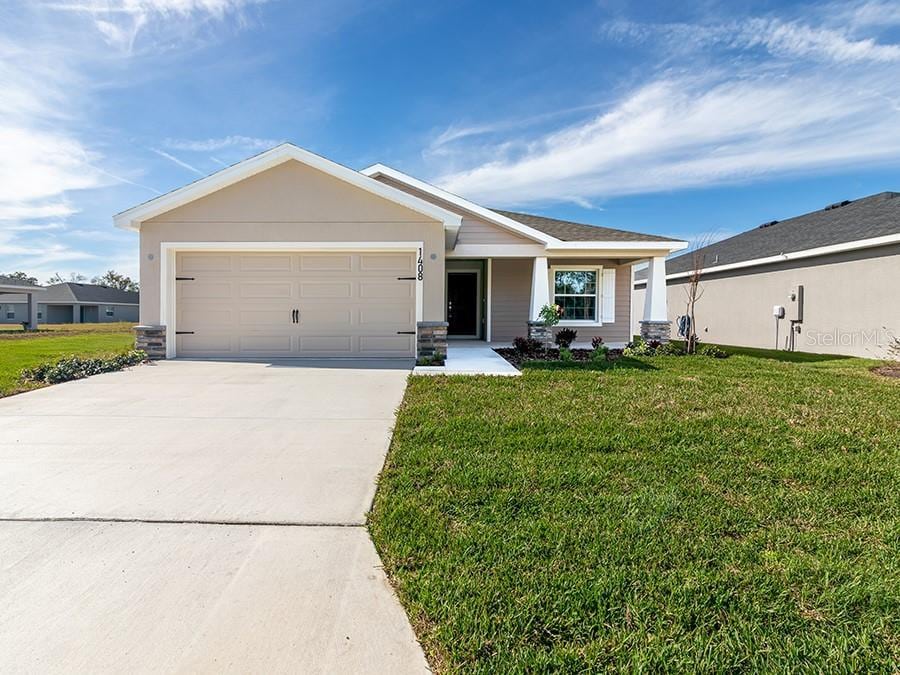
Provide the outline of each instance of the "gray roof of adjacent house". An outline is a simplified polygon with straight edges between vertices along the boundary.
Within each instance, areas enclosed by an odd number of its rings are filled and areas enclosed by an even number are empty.
[[[490,209],[494,212],[528,226],[563,241],[619,241],[670,242],[679,240],[670,238],[575,222],[522,213],[500,210]]]
[[[39,303],[46,304],[94,303],[101,304],[139,304],[139,292],[124,291],[100,285],[70,282],[47,286],[39,297]],[[26,302],[25,296],[7,295],[1,302],[8,303]]]
[[[705,268],[744,262],[833,245],[847,243],[900,233],[900,192],[883,192],[855,200],[836,203],[823,209],[781,221],[770,221],[750,230],[699,249],[703,254]],[[667,275],[691,271],[693,251],[669,259],[666,264]],[[646,279],[646,269],[635,273],[636,280]]]
[[[28,281],[11,277],[0,275],[0,286],[18,286],[38,289],[43,287],[41,287]]]

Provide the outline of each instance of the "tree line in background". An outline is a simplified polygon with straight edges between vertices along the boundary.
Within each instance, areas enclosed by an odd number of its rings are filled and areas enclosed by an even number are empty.
[[[56,273],[46,281],[46,285],[51,285],[63,283],[89,283],[125,291],[139,292],[139,284],[126,275],[117,273],[113,270],[109,270],[103,276],[96,276],[88,280],[87,276],[72,272],[67,279],[58,273]],[[1,275],[3,276],[35,285],[40,285],[38,279],[23,272],[19,271]]]

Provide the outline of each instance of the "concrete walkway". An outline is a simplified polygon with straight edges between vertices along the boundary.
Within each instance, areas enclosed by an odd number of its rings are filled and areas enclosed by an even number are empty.
[[[384,575],[364,525],[409,369],[392,364],[237,363],[174,361],[55,386],[0,400],[0,584],[0,659],[4,672],[215,672],[427,673],[427,665],[407,620]]]
[[[482,341],[470,340],[452,340],[449,345],[444,367],[418,366],[413,370],[416,375],[479,375],[520,376],[521,372],[494,351],[490,344]]]

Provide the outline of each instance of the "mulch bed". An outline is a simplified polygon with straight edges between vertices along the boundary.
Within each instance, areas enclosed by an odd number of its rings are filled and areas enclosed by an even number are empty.
[[[521,370],[523,365],[527,362],[538,361],[562,361],[559,357],[559,351],[554,349],[523,353],[513,348],[497,348],[493,350],[517,368]],[[574,361],[579,362],[590,362],[594,350],[586,349],[570,349]],[[621,357],[623,351],[619,349],[612,349],[607,352],[607,361],[614,361]]]
[[[900,364],[890,364],[873,368],[872,372],[883,377],[896,378],[900,378]]]

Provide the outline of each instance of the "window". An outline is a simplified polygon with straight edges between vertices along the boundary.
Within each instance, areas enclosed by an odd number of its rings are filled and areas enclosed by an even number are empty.
[[[562,321],[598,322],[598,269],[590,270],[554,270],[554,302],[563,308]]]
[[[105,309],[105,315],[110,317],[115,315],[114,314],[114,308],[110,306],[106,306]]]
[[[38,319],[42,319],[43,317],[43,313],[40,311],[37,312],[37,317]]]
[[[11,305],[7,306],[6,317],[8,319],[14,319],[15,317],[15,307]]]

